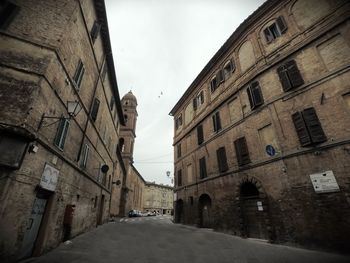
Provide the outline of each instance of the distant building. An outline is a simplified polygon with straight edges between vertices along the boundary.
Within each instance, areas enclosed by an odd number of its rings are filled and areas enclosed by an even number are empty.
[[[114,183],[118,181],[123,182],[123,176],[126,171],[117,144],[119,140],[119,126],[125,124],[119,96],[111,48],[104,1],[100,0],[91,1],[51,0],[46,1],[18,0],[16,1],[2,1],[0,5],[0,148],[0,262],[11,262],[45,252],[57,246],[62,242],[108,221],[111,209],[119,215],[120,192]],[[112,191],[116,195],[111,198]]]
[[[311,247],[329,247],[339,250],[348,250],[350,231],[350,160],[350,23],[350,1],[309,0],[277,1],[267,1],[243,22],[233,33],[195,79],[171,111],[174,121],[175,187],[176,200],[175,215],[176,222],[213,228],[246,237],[265,239],[276,242],[290,242]]]
[[[158,212],[160,214],[165,214],[169,215],[172,214],[173,210],[173,187],[167,185],[157,184],[149,182],[147,182],[145,186],[144,193],[144,211],[148,212],[149,211],[153,212],[154,211]]]

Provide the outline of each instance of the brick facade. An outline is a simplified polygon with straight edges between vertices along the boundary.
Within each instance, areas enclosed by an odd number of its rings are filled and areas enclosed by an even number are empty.
[[[304,0],[267,1],[242,23],[208,63],[179,100],[170,113],[175,118],[174,143],[176,196],[175,221],[182,223],[213,228],[240,236],[259,238],[281,243],[286,242],[310,247],[329,248],[346,251],[350,231],[349,150],[350,146],[349,105],[350,28],[349,24],[350,4],[346,1],[310,1]],[[340,190],[320,194],[314,190],[310,175],[332,171]],[[181,155],[177,153],[181,146]]]
[[[119,214],[121,192],[111,183],[123,179],[125,168],[117,145],[119,138],[119,126],[124,125],[124,121],[113,64],[113,59],[109,40],[107,20],[103,1],[19,1],[5,1],[1,6],[1,16],[12,15],[2,20],[0,32],[0,105],[0,146],[2,153],[0,160],[0,256],[1,262],[9,262],[43,253],[57,246],[63,241],[86,231],[108,221],[110,213]],[[69,101],[78,102],[82,110],[75,116],[69,116],[67,106]],[[97,24],[97,31],[92,35],[93,24]],[[43,174],[50,183],[50,188],[45,184]],[[56,183],[54,173],[58,174]]]

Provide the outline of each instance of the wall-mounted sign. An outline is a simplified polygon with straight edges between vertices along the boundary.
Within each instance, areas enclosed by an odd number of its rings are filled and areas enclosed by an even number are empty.
[[[40,186],[44,189],[51,191],[55,191],[56,186],[57,184],[59,172],[57,169],[47,164],[46,163],[40,182]]]
[[[274,156],[276,153],[276,152],[275,148],[271,145],[266,145],[265,149],[266,153],[270,156]]]
[[[340,190],[335,177],[333,173],[333,171],[327,171],[320,173],[310,174],[310,178],[316,193],[325,193],[336,192],[340,191]]]

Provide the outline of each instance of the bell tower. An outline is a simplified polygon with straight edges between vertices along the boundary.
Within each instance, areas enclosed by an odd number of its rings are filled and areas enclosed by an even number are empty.
[[[126,124],[120,128],[120,134],[119,145],[126,167],[129,163],[133,163],[133,154],[134,146],[136,135],[136,123],[138,114],[136,109],[137,107],[137,102],[136,98],[130,90],[126,95],[124,95],[121,101],[122,103],[123,113]]]

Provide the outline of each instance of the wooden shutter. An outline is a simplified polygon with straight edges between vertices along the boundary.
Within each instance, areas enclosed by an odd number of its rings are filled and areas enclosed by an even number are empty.
[[[236,153],[238,164],[240,166],[247,164],[251,162],[250,160],[249,153],[245,137],[241,137],[235,141],[234,142]]]
[[[292,115],[292,119],[300,142],[301,146],[307,146],[311,144],[312,142],[310,137],[305,123],[301,112],[297,112]]]
[[[225,147],[220,147],[217,151],[217,158],[218,162],[219,172],[224,172],[228,170],[228,167],[226,154]]]
[[[193,98],[193,109],[196,110],[197,110],[197,97]]]
[[[205,157],[204,157],[199,160],[200,168],[200,177],[201,179],[207,177],[206,166]]]
[[[278,75],[282,85],[283,90],[286,91],[287,91],[293,88],[288,77],[287,69],[285,65],[283,65],[279,67],[278,66],[277,71]]]
[[[178,144],[177,147],[177,156],[178,158],[181,157],[181,144]]]
[[[204,92],[202,91],[200,92],[200,96],[201,104],[205,103],[204,102]]]
[[[202,125],[198,125],[200,126],[197,126],[197,135],[198,145],[202,144],[204,140],[203,130],[203,126]]]
[[[91,113],[91,118],[94,120],[92,121],[96,121],[99,108],[100,102],[96,97],[94,100],[94,102],[93,107]]]
[[[56,135],[54,142],[55,145],[61,149],[63,149],[69,126],[69,120],[62,117],[59,124]]]
[[[252,110],[254,108],[254,104],[251,91],[251,87],[249,86],[247,89],[247,93],[249,101],[251,108]]]
[[[288,26],[287,28],[287,24],[286,24],[284,19],[283,16],[281,16],[277,18],[276,21],[278,27],[281,33],[284,34],[287,30]]]
[[[96,21],[95,21],[91,30],[90,34],[93,44],[95,41],[96,40],[101,28],[101,25]]]
[[[297,66],[295,61],[293,60],[286,62],[285,66],[286,66],[290,82],[293,87],[294,88],[298,87],[304,84],[303,78],[302,77]]]
[[[76,84],[76,86],[79,90],[82,80],[85,70],[84,66],[81,60],[79,60],[78,65],[76,69],[76,70],[75,74],[73,78]]]
[[[255,108],[256,107],[263,104],[264,103],[263,96],[261,91],[261,87],[260,87],[258,82],[256,81],[255,81],[251,83],[251,90],[254,103]]]
[[[265,28],[264,31],[263,30],[267,43],[270,43],[274,38],[274,37],[270,30],[268,29],[270,28]]]
[[[304,120],[308,131],[311,138],[312,143],[321,143],[327,140],[327,139],[323,130],[320,122],[316,113],[315,109],[311,107],[304,110],[303,113]]]
[[[218,85],[217,80],[217,78],[215,77],[211,80],[210,85],[211,92],[214,92],[216,89]]]
[[[223,73],[222,70],[219,70],[216,75],[217,82],[217,86],[218,85],[224,81]]]
[[[215,116],[216,120],[217,131],[221,130],[222,126],[221,128],[220,112],[216,112]]]

